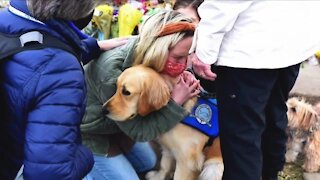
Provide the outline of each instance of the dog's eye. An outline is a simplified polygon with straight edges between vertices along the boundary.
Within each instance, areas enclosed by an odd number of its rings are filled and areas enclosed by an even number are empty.
[[[292,112],[296,112],[296,108],[295,107],[291,107],[290,109]]]
[[[122,90],[122,94],[126,96],[129,96],[131,94],[130,91],[129,91],[124,87]]]

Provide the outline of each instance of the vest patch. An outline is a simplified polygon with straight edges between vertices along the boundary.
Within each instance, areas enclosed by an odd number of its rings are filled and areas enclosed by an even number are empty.
[[[207,99],[199,97],[197,103],[193,109],[191,114],[184,118],[185,119],[181,122],[196,129],[211,137],[217,137],[219,133],[218,124],[218,114],[217,103],[216,99]]]

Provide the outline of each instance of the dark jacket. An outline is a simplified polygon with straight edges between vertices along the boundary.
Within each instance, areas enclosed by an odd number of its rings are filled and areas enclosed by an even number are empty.
[[[131,66],[133,62],[133,53],[137,40],[135,36],[129,40],[127,44],[104,53],[96,60],[91,62],[85,66],[86,79],[88,90],[88,98],[85,116],[81,125],[81,129],[83,137],[83,143],[91,149],[93,153],[106,155],[105,154],[110,153],[109,148],[114,146],[113,142],[116,142],[121,145],[120,140],[125,141],[122,135],[118,136],[117,133],[123,133],[132,140],[137,141],[149,141],[155,138],[161,134],[168,131],[181,121],[186,114],[183,108],[170,99],[169,103],[166,106],[159,110],[151,113],[145,117],[137,116],[135,118],[122,122],[117,122],[104,116],[102,112],[102,105],[116,92],[116,82],[118,77],[123,70]]]
[[[0,137],[0,168],[0,179],[13,179],[23,163],[24,164],[23,179],[52,179],[56,180],[69,179],[80,179],[84,176],[91,170],[93,163],[92,153],[88,149],[81,145],[80,124],[85,108],[86,90],[83,70],[81,65],[75,56],[63,50],[48,47],[44,49],[25,51],[16,54],[9,59],[1,63],[1,76],[0,87],[4,94],[6,106],[0,109],[6,109],[5,115],[1,116]],[[99,52],[99,48],[95,40],[88,38],[80,33],[70,22],[63,21],[51,20],[44,22],[46,26],[16,15],[6,9],[0,12],[0,33],[13,34],[34,30],[41,30],[47,32],[63,41],[74,49],[84,60],[88,60],[92,59],[94,54]],[[12,0],[11,5],[29,16],[29,12],[25,0]]]

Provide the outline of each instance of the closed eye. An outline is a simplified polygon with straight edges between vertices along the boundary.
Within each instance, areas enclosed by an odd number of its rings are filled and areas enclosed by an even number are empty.
[[[131,95],[131,92],[127,90],[125,86],[123,86],[122,93],[124,96],[128,96]]]

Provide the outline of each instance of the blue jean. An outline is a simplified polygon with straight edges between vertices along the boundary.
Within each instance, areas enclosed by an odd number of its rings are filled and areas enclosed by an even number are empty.
[[[137,141],[129,152],[125,154],[121,154],[113,157],[109,157],[101,155],[94,154],[94,160],[95,162],[93,168],[89,174],[83,180],[129,180],[127,179],[134,180],[139,180],[137,173],[143,172],[151,169],[155,166],[157,158],[155,153],[149,143],[145,142],[142,143]]]

